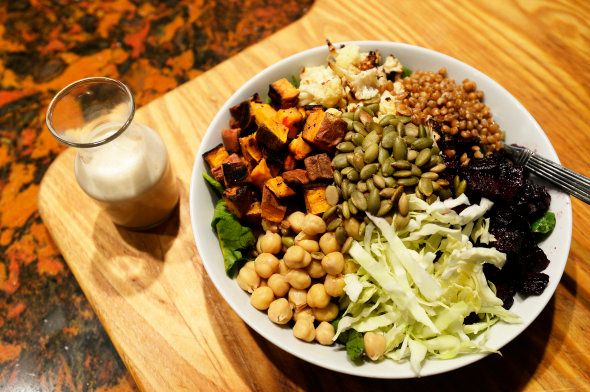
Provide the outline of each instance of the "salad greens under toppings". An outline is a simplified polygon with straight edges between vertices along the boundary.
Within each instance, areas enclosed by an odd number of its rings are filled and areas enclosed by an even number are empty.
[[[363,242],[354,242],[349,253],[360,266],[356,274],[345,275],[346,310],[337,325],[336,338],[350,329],[362,334],[371,331],[383,334],[386,340],[386,357],[399,361],[409,358],[413,369],[418,373],[425,357],[452,358],[462,353],[494,351],[485,346],[486,331],[500,319],[511,324],[520,322],[519,317],[504,309],[500,300],[489,286],[483,272],[483,264],[490,263],[501,269],[507,257],[496,249],[473,246],[474,242],[488,243],[495,239],[488,231],[489,219],[482,217],[494,204],[483,197],[480,204],[470,205],[458,213],[452,208],[470,203],[465,195],[442,202],[438,201],[430,205],[412,195],[410,201],[412,219],[406,228],[397,232],[386,220],[368,214],[372,222],[367,228],[367,234]],[[466,325],[465,318],[473,313],[480,321]],[[352,359],[355,352],[349,349],[350,336],[347,340],[347,351]]]
[[[532,232],[542,234],[548,234],[552,232],[556,224],[555,214],[549,211],[532,223],[531,228]]]

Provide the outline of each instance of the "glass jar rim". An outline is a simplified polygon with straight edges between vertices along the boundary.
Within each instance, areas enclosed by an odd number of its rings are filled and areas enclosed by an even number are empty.
[[[97,147],[107,143],[115,139],[128,128],[134,118],[135,110],[135,105],[134,96],[126,84],[118,80],[106,77],[88,77],[72,82],[58,92],[51,101],[46,112],[46,125],[55,138],[62,143],[77,148],[88,148]],[[65,139],[60,134],[53,126],[53,114],[55,107],[58,102],[75,88],[82,85],[93,83],[102,83],[112,83],[122,89],[129,99],[130,107],[130,112],[126,120],[117,131],[102,139],[91,142],[80,143]]]

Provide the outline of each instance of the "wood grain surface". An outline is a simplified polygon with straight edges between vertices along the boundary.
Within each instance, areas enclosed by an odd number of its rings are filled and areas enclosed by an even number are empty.
[[[587,321],[590,317],[590,240],[585,230],[590,226],[590,207],[574,199],[574,224],[572,244],[567,267],[555,296],[536,321],[518,338],[502,350],[503,357],[493,355],[471,366],[443,375],[404,381],[370,380],[342,375],[312,366],[276,348],[247,327],[228,307],[207,277],[193,243],[188,211],[188,186],[195,153],[206,127],[222,103],[243,83],[266,66],[301,50],[322,44],[327,36],[333,41],[367,39],[399,41],[431,48],[458,58],[491,76],[519,99],[543,127],[564,164],[588,176],[590,172],[590,109],[590,3],[585,1],[398,1],[386,2],[354,1],[318,1],[304,18],[137,111],[137,120],[158,129],[168,147],[183,197],[174,217],[164,226],[145,234],[118,229],[78,188],[73,177],[73,151],[67,151],[54,162],[43,180],[39,202],[42,216],[69,265],[139,386],[148,391],[187,390],[307,390],[339,388],[345,390],[413,390],[417,388],[499,390],[584,390],[590,385],[590,340]]]

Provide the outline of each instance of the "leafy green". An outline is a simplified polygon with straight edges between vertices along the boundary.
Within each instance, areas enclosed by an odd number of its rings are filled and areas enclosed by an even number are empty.
[[[348,358],[352,361],[357,361],[361,359],[362,354],[364,350],[364,344],[363,335],[355,330],[351,330],[349,334],[348,333],[348,338],[346,342],[346,349]]]
[[[294,87],[299,88],[300,84],[300,80],[299,76],[295,75],[292,75],[291,78],[291,83],[292,83]]]
[[[213,229],[216,231],[224,259],[224,264],[226,272],[229,276],[235,275],[239,262],[244,259],[244,252],[255,245],[255,238],[250,228],[241,225],[237,218],[227,210],[225,200],[219,199],[215,206],[213,219],[211,223]]]
[[[532,233],[548,234],[554,230],[556,223],[555,213],[549,211],[532,223],[531,227]]]
[[[266,97],[264,101],[264,103],[269,104],[273,101],[271,99],[270,97]]]
[[[202,174],[205,180],[214,190],[218,196],[221,196],[224,192],[224,188],[222,184],[206,173],[204,171]]]
[[[402,71],[401,75],[403,79],[404,78],[409,76],[414,72],[411,69],[405,66],[402,66]]]

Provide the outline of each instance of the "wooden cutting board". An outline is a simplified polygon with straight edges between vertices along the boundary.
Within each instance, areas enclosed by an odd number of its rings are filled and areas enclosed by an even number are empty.
[[[513,93],[541,123],[565,164],[589,175],[590,140],[587,131],[590,76],[587,72],[590,10],[587,3],[542,1],[514,3],[506,1],[482,2],[397,1],[393,2],[347,1],[318,1],[306,17],[138,110],[136,119],[158,130],[167,145],[181,190],[181,204],[171,220],[160,228],[142,233],[118,229],[78,187],[73,176],[74,151],[68,150],[56,159],[43,179],[39,200],[41,215],[114,344],[141,389],[149,391],[329,389],[336,385],[342,389],[398,389],[466,387],[495,390],[582,389],[590,385],[590,340],[584,332],[590,315],[589,277],[590,243],[583,228],[590,227],[590,209],[578,201],[574,201],[574,235],[567,269],[553,301],[527,331],[503,350],[503,357],[493,356],[451,374],[407,381],[376,381],[341,375],[308,364],[276,348],[248,328],[223,301],[206,274],[193,242],[188,210],[188,188],[195,153],[208,124],[223,102],[243,83],[265,67],[293,53],[322,44],[327,37],[334,41],[369,39],[400,41],[427,47],[446,53],[481,69]]]

